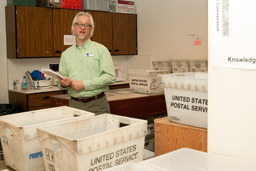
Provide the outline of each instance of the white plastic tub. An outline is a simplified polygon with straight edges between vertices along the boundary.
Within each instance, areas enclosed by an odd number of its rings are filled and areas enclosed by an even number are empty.
[[[157,168],[162,171],[255,171],[256,169],[256,163],[248,161],[236,159],[231,157],[228,157],[223,155],[219,155],[212,153],[208,153],[195,150],[187,148],[182,148],[177,150],[143,161],[139,163],[139,164],[150,167],[151,168]]]
[[[169,72],[166,70],[129,70],[128,73],[129,77],[129,81],[130,89],[133,91],[141,93],[160,93],[164,91],[162,86],[161,83],[162,82],[161,77],[162,74],[166,74]]]
[[[171,64],[169,60],[165,60],[167,61],[152,61],[153,70],[164,70],[168,71],[169,74],[171,71]]]
[[[189,72],[189,64],[187,60],[172,60],[170,61],[171,67],[171,73],[180,73]]]
[[[85,118],[94,116],[94,114],[89,112],[65,106],[61,106],[63,107],[58,107],[33,111],[14,114],[0,117],[0,127],[1,141],[6,165],[16,170],[27,171],[43,171],[45,170],[43,162],[43,155],[37,132],[36,128],[41,125],[52,124],[66,120],[75,119],[81,117]]]
[[[188,60],[189,66],[189,71],[192,72],[208,72],[208,61],[206,60],[190,60],[189,62]]]
[[[101,170],[119,165],[128,162],[138,162],[143,160],[143,156],[145,137],[147,130],[147,121],[138,119],[109,114],[103,114],[91,118],[81,119],[64,123],[39,127],[38,132],[43,150],[45,167],[47,171],[86,171],[94,171]]]
[[[164,87],[164,91],[167,109],[168,116],[168,120],[179,123],[198,127],[207,128],[208,108],[208,73],[194,73],[186,73],[170,74],[162,75],[162,80]]]

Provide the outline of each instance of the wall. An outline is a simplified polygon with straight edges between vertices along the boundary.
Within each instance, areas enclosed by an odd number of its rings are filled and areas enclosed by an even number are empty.
[[[7,3],[7,0],[1,0],[0,3],[0,91],[0,103],[8,103],[8,94],[7,89],[8,91],[7,76],[7,68],[6,51],[6,39],[5,22],[5,11],[4,9]]]
[[[201,59],[205,60],[208,58],[207,53],[207,5],[207,0],[163,0],[159,1],[153,0],[136,0],[136,9],[138,16],[138,42],[139,54],[144,55],[149,55],[150,61],[154,60],[183,59]],[[197,39],[201,40],[202,44],[201,46],[195,46],[193,41]],[[141,63],[145,62],[144,57],[143,59],[137,58],[137,62]]]

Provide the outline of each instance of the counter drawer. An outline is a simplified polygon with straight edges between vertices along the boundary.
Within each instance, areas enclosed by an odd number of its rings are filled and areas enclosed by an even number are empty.
[[[63,91],[58,91],[54,92],[50,92],[40,93],[32,94],[28,95],[28,109],[29,111],[34,110],[46,108],[50,107],[50,96],[55,95],[63,94]]]

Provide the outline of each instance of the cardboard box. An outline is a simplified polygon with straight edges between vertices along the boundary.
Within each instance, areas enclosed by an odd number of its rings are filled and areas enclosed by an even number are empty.
[[[71,9],[75,9],[82,10],[83,4],[83,0],[37,0],[37,1],[36,5],[42,7],[49,7],[60,8]]]
[[[62,0],[37,0],[36,2],[36,6],[43,7],[49,7],[62,8]]]
[[[62,8],[71,9],[73,9],[82,10],[83,6],[83,0],[62,0]]]
[[[83,0],[83,9],[86,10],[90,10],[105,11],[109,11],[109,0]]]
[[[127,13],[130,13],[134,14],[135,12],[135,5],[134,1],[130,0],[129,1],[127,0],[110,0],[110,2],[109,7],[111,12]]]
[[[7,0],[7,5],[14,5],[29,6],[36,6],[36,0]]]

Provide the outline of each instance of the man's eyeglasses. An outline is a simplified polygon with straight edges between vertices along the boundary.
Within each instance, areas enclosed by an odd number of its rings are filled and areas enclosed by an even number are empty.
[[[90,24],[84,24],[80,23],[76,23],[74,24],[80,28],[82,28],[84,26],[85,29],[88,29],[92,27]]]

